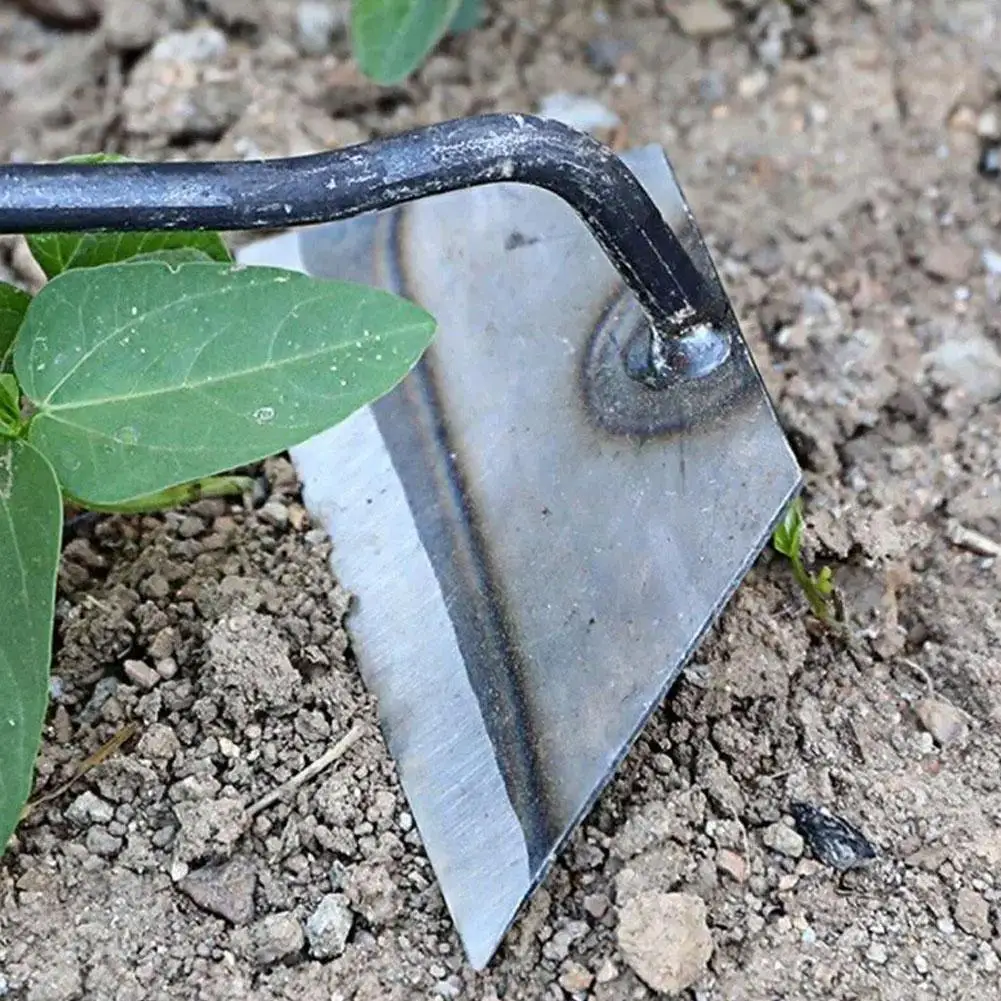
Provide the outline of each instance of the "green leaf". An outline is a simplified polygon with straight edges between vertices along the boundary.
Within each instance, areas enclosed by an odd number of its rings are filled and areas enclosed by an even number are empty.
[[[15,425],[20,419],[20,392],[16,377],[10,373],[1,373],[0,378],[0,420]]]
[[[180,247],[171,249],[163,249],[147,253],[143,253],[129,258],[126,263],[134,263],[153,260],[173,264],[179,264],[189,262],[208,262],[214,259],[206,253],[196,247]]]
[[[449,26],[449,34],[460,34],[478,27],[483,17],[483,0],[462,0],[460,5]]]
[[[395,84],[405,79],[434,47],[452,24],[463,0],[353,0],[351,27],[352,46],[355,56],[363,72],[381,84]]]
[[[204,263],[167,264],[147,261],[68,272],[49,283],[33,300],[16,347],[14,365],[24,393],[36,408],[27,437],[50,459],[65,490],[85,503],[115,504],[253,462],[292,446],[333,425],[391,389],[417,361],[433,337],[434,320],[419,307],[388,293],[348,283],[319,280],[281,269]]]
[[[789,506],[786,511],[782,521],[774,531],[772,543],[774,548],[780,553],[793,560],[799,559],[804,527],[802,500],[797,496]]]
[[[47,460],[29,444],[20,440],[0,441],[0,606],[4,628],[0,632],[0,853],[8,842],[31,790],[34,765],[39,747],[47,703],[54,614],[55,590],[61,540],[62,501],[55,475]]]
[[[29,234],[26,238],[31,252],[47,276],[51,278],[66,270],[120,262],[139,256],[166,250],[194,248],[212,260],[229,261],[233,258],[219,233],[212,232],[195,232],[165,231],[140,233],[59,233]],[[117,154],[97,153],[73,156],[62,159],[61,163],[98,166],[110,163],[134,162]]]
[[[31,296],[14,286],[0,282],[0,372],[9,371],[12,348],[28,307],[31,301]]]
[[[164,251],[193,248],[214,261],[227,262],[232,259],[229,251],[219,234],[212,232],[171,232],[120,233],[59,233],[29,234],[26,238],[31,252],[47,276],[51,278],[71,269],[87,268],[126,261],[135,257]]]

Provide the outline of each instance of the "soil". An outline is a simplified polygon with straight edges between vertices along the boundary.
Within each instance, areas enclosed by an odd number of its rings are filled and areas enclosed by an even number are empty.
[[[765,554],[485,973],[468,970],[355,670],[342,620],[349,600],[329,576],[328,543],[303,512],[290,464],[274,459],[257,503],[204,502],[166,517],[88,521],[67,546],[60,584],[52,709],[39,768],[38,797],[0,869],[0,995],[28,1001],[210,999],[645,999],[661,988],[697,1000],[996,998],[1001,990],[1001,182],[989,170],[1001,129],[1001,19],[996,0],[729,0],[620,0],[493,0],[483,28],[445,43],[409,85],[383,90],[363,81],[347,58],[343,3],[235,0],[25,0],[0,7],[0,156],[36,160],[101,148],[157,159],[301,153],[470,112],[532,109],[559,91],[596,99],[621,120],[605,137],[621,146],[664,143],[693,205],[807,476],[808,559],[831,565],[859,639],[848,645],[816,626],[783,560]],[[878,857],[839,876],[838,854],[811,836],[800,801],[848,820]],[[328,769],[267,805],[259,802],[350,733]],[[59,793],[80,762],[117,736],[129,739]],[[6,241],[3,261],[15,280],[30,281],[17,242]]]

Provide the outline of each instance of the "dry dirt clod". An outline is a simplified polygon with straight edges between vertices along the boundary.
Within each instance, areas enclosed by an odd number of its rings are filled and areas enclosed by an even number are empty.
[[[174,810],[180,824],[180,829],[175,848],[175,856],[178,861],[186,863],[209,857],[227,858],[246,828],[246,812],[241,801],[234,798],[221,798],[192,802],[176,803]]]
[[[306,935],[309,945],[310,954],[318,960],[340,956],[344,951],[353,925],[354,916],[344,894],[329,894],[324,896],[306,923]]]
[[[991,938],[990,910],[987,901],[975,891],[969,888],[963,888],[958,893],[954,910],[955,921],[958,926],[969,934],[985,940]]]
[[[305,943],[305,937],[301,924],[290,911],[266,916],[251,929],[251,937],[254,960],[258,965],[268,966],[294,955],[301,951]]]
[[[944,747],[955,742],[963,742],[968,732],[968,726],[962,713],[950,703],[934,698],[920,700],[915,706],[915,713],[924,727],[940,746]]]
[[[217,866],[208,866],[192,871],[176,885],[200,908],[224,918],[235,925],[246,925],[254,918],[254,896],[257,880],[256,874],[251,864],[246,859],[236,858],[225,864]]]
[[[34,977],[27,993],[27,1001],[75,1001],[83,996],[83,986],[81,970],[75,959],[62,956],[52,956],[50,962],[42,964],[36,977]]]
[[[693,985],[703,975],[713,952],[713,941],[706,922],[706,905],[700,897],[681,893],[647,892],[632,898],[619,912],[618,940],[620,949],[627,962],[640,978],[654,990],[669,993],[677,993]]]

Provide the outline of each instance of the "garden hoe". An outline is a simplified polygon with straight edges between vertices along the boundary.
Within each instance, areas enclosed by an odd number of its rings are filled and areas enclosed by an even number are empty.
[[[485,967],[523,903],[593,803],[762,548],[801,481],[798,469],[707,251],[662,149],[648,146],[620,158],[593,139],[554,121],[519,115],[492,115],[451,122],[329,153],[265,162],[13,166],[0,169],[0,226],[4,230],[284,229],[310,224],[244,248],[241,261],[380,286],[417,301],[438,319],[436,339],[415,370],[388,396],[292,451],[308,508],[331,534],[333,570],[355,599],[347,622],[359,668],[379,702],[382,724],[416,823],[472,966]]]

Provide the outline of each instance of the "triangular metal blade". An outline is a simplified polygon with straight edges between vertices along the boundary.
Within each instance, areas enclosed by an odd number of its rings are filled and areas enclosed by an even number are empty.
[[[385,213],[290,234],[246,248],[241,258],[385,287],[418,301],[438,318],[439,334],[422,363],[391,395],[293,451],[308,507],[332,534],[334,572],[356,600],[348,625],[363,678],[379,700],[382,723],[418,828],[472,966],[485,967],[521,906],[601,790],[768,539],[776,519],[799,487],[800,473],[733,317],[728,358],[713,371],[658,393],[627,377],[622,360],[643,316],[586,228],[558,198],[526,186],[500,185],[443,195]],[[725,302],[725,294],[663,152],[652,146],[624,157],[660,207],[696,264]]]

